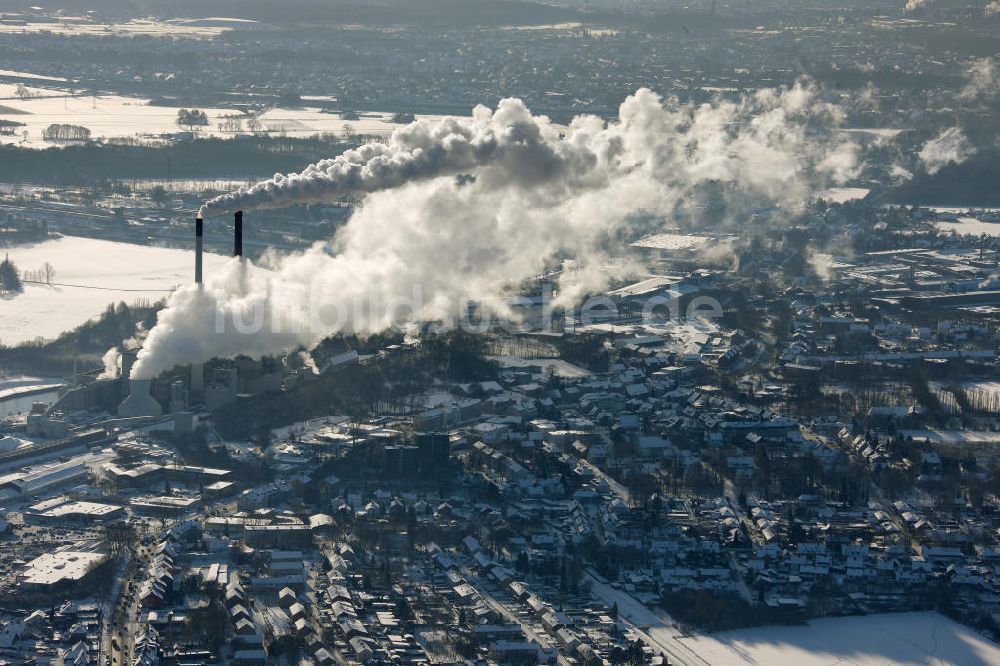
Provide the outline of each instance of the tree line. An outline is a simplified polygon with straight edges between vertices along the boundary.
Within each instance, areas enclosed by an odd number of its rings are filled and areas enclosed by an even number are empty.
[[[43,283],[47,285],[51,285],[56,273],[54,268],[48,261],[43,266],[34,271],[27,270],[22,273],[21,281],[25,283]]]
[[[91,137],[91,130],[83,126],[68,124],[50,124],[42,133],[44,139],[50,141],[89,141]]]
[[[229,139],[208,138],[162,146],[154,146],[130,139],[69,145],[64,147],[37,150],[8,145],[0,146],[0,180],[7,182],[26,182],[74,185],[89,185],[126,176],[131,179],[180,178],[218,178],[220,174],[250,178],[271,176],[277,171],[297,171],[307,164],[335,155],[352,146],[336,137],[289,138],[244,135]]]

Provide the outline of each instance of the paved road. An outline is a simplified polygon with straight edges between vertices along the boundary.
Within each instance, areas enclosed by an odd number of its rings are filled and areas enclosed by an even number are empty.
[[[587,460],[580,458],[580,463],[592,470],[596,477],[601,478],[607,482],[611,490],[623,500],[627,505],[631,505],[631,495],[626,487]]]
[[[592,594],[610,606],[617,602],[620,618],[626,621],[644,643],[656,652],[665,654],[674,666],[710,666],[710,664],[685,645],[676,639],[677,628],[672,618],[656,613],[627,593],[599,581],[589,569],[586,574],[590,581]]]
[[[117,651],[112,647],[112,642],[115,632],[113,617],[121,595],[126,572],[131,564],[131,556],[122,559],[117,569],[114,583],[111,590],[102,603],[101,610],[101,637],[98,663],[103,664],[106,655],[117,657]]]
[[[505,604],[494,597],[486,588],[486,583],[482,580],[467,567],[463,567],[462,572],[466,579],[479,593],[486,603],[510,623],[519,625],[527,638],[544,647],[555,647],[558,651],[557,662],[562,666],[570,666],[568,662],[560,649],[557,641],[551,636],[537,632]]]

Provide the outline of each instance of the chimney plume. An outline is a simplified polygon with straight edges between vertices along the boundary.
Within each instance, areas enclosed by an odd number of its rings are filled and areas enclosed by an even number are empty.
[[[234,248],[234,257],[243,257],[243,211],[236,211],[235,216]]]
[[[195,283],[200,285],[203,281],[203,219],[199,216],[195,221],[195,229],[196,233],[195,246]]]

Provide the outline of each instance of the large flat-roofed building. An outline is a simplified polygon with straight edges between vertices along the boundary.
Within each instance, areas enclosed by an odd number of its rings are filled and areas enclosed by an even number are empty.
[[[113,481],[123,487],[147,487],[152,484],[164,482],[210,485],[217,482],[228,480],[231,475],[231,470],[195,466],[152,463],[148,463],[126,469],[112,462],[103,467],[104,474]]]
[[[23,472],[13,473],[3,477],[1,489],[7,489],[17,494],[28,495],[79,482],[87,478],[90,473],[91,467],[100,463],[109,458],[110,454],[97,452],[76,456],[66,461],[35,466]]]
[[[233,481],[218,481],[204,486],[202,495],[205,500],[214,500],[234,494],[238,490],[238,486]]]
[[[107,433],[102,429],[94,429],[72,435],[61,440],[28,446],[23,446],[7,452],[0,453],[0,470],[6,470],[44,462],[62,456],[69,455],[77,451],[81,452],[107,440]]]
[[[199,497],[149,496],[130,499],[130,506],[134,512],[146,515],[165,516],[178,516],[194,509],[202,503]]]
[[[93,523],[106,523],[123,518],[126,514],[123,507],[111,504],[85,501],[76,501],[64,496],[38,503],[25,510],[23,516],[26,523],[38,525],[47,525],[70,524],[83,525]]]
[[[18,577],[18,582],[24,589],[37,590],[50,589],[61,585],[77,583],[83,580],[95,569],[108,559],[109,555],[98,552],[68,550],[49,553],[44,553],[27,564],[24,570]]]
[[[278,525],[247,525],[243,528],[246,545],[258,548],[265,547],[271,548],[276,547],[306,547],[312,543],[313,535],[308,525],[276,524]]]

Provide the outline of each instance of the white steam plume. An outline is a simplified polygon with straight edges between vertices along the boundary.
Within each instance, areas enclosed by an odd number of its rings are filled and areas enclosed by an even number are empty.
[[[997,66],[993,58],[981,58],[973,61],[968,70],[968,79],[960,94],[960,98],[966,101],[990,101],[1000,96],[1000,80],[998,80]]]
[[[367,334],[410,321],[456,321],[464,312],[465,297],[492,303],[510,287],[563,259],[574,259],[574,270],[564,273],[558,289],[565,301],[606,285],[615,274],[606,271],[610,247],[635,224],[682,210],[698,210],[696,199],[708,189],[716,196],[752,205],[776,203],[794,211],[816,190],[854,177],[860,169],[856,144],[836,131],[844,120],[840,108],[822,101],[820,91],[806,81],[786,89],[762,91],[734,102],[724,101],[697,106],[663,99],[645,88],[627,98],[614,122],[581,115],[562,131],[544,117],[532,116],[520,100],[503,100],[495,112],[479,106],[471,118],[418,122],[396,131],[387,144],[372,144],[311,166],[300,174],[282,176],[206,203],[204,213],[325,201],[350,192],[367,193],[362,205],[331,242],[285,258],[270,257],[266,270],[235,260],[200,289],[193,284],[175,291],[145,342],[131,376],[148,379],[177,364],[244,354],[253,357],[310,347],[336,332]],[[420,301],[410,311],[393,311],[392,305],[407,297]]]
[[[893,164],[889,172],[890,177],[897,183],[899,183],[912,180],[913,174],[910,170],[899,164]]]
[[[905,11],[912,12],[925,7],[930,4],[930,0],[907,0],[905,7]]]
[[[815,248],[810,246],[807,250],[807,260],[817,277],[824,282],[830,281],[834,275],[833,267],[835,263],[833,256],[829,254],[818,252]]]
[[[504,100],[495,113],[482,106],[475,108],[471,122],[451,117],[435,123],[415,122],[394,132],[387,144],[371,143],[309,166],[301,172],[287,175],[277,174],[271,179],[206,202],[199,212],[204,216],[229,211],[269,208],[328,201],[349,193],[372,193],[439,176],[460,174],[486,164],[502,164],[497,174],[527,183],[537,178],[552,179],[569,178],[587,173],[586,165],[572,164],[577,153],[541,134],[551,129],[547,123],[537,123],[518,100]]]
[[[102,361],[104,369],[97,379],[114,379],[119,377],[121,373],[121,353],[116,346],[108,349],[102,357]]]
[[[987,16],[996,16],[1000,15],[1000,0],[993,0],[984,7],[984,14]]]
[[[925,143],[918,154],[920,160],[928,174],[933,175],[945,166],[951,163],[960,163],[971,157],[975,153],[975,149],[961,129],[953,127],[945,130]]]

